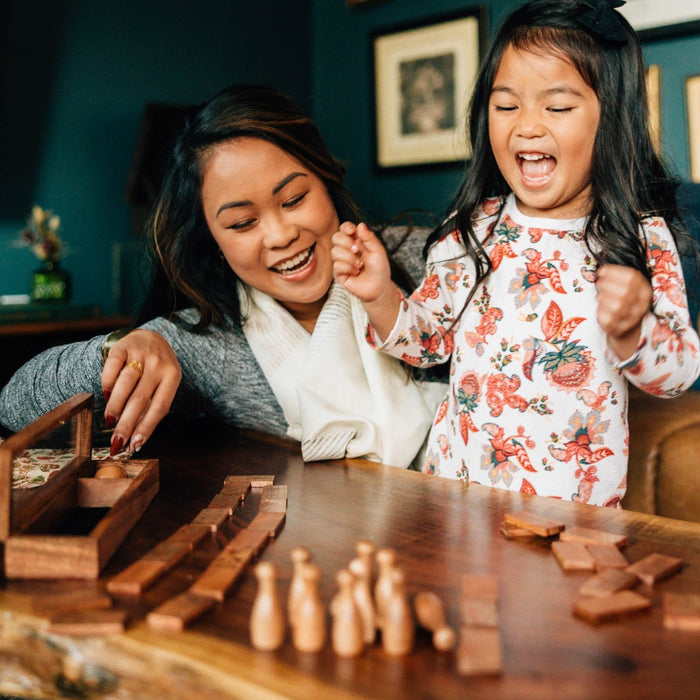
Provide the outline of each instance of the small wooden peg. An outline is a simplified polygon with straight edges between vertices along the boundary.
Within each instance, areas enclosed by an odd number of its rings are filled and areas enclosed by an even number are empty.
[[[364,647],[362,619],[354,599],[353,590],[354,577],[348,569],[341,569],[337,575],[339,590],[331,602],[330,609],[333,618],[332,633],[332,646],[337,655],[347,657],[359,655]]]
[[[326,613],[319,594],[319,584],[321,576],[321,571],[319,567],[306,561],[300,563],[298,576],[301,582],[299,593],[295,602],[294,623],[292,627],[293,644],[297,650],[305,652],[316,652],[322,649],[326,640]]]
[[[404,655],[410,653],[414,640],[414,623],[411,608],[407,598],[405,587],[405,577],[402,570],[394,568],[391,573],[392,583],[392,592],[386,602],[382,630],[382,645],[385,652],[391,655]]]
[[[277,573],[275,565],[270,562],[262,561],[255,568],[255,573],[258,580],[258,590],[251,613],[249,629],[252,644],[256,649],[269,651],[277,649],[282,645],[285,634],[285,624],[283,612],[276,589],[276,581]]]
[[[388,548],[380,548],[376,554],[376,558],[379,568],[379,572],[374,591],[374,598],[376,614],[376,621],[377,627],[381,629],[383,622],[383,617],[387,601],[391,595],[393,588],[393,581],[391,573],[393,571],[396,558],[395,550]]]
[[[447,624],[443,602],[438,595],[430,591],[420,591],[414,598],[414,607],[418,624],[432,632],[433,646],[440,651],[448,651],[455,647],[457,638],[454,629]]]
[[[311,553],[306,547],[300,546],[293,548],[290,555],[293,565],[293,572],[288,594],[287,605],[288,618],[292,629],[295,623],[295,612],[300,596],[305,592],[305,583],[301,575],[303,564],[308,563],[311,559]]]
[[[368,568],[367,560],[358,557],[350,561],[348,568],[354,577],[353,593],[355,600],[361,615],[363,624],[363,636],[365,644],[372,644],[376,636],[376,614],[371,591],[370,578],[370,572]]]

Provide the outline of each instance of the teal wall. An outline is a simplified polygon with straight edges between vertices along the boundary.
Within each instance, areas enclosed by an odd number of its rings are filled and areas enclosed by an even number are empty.
[[[113,244],[131,238],[131,213],[125,199],[127,177],[145,102],[199,103],[227,85],[237,82],[263,82],[278,86],[308,105],[311,76],[310,0],[199,0],[60,0],[38,6],[25,0],[4,0],[0,7],[2,64],[0,68],[0,168],[3,193],[0,197],[0,294],[28,293],[29,277],[37,262],[30,250],[13,245],[34,202],[62,216],[65,240],[70,249],[64,265],[72,274],[75,303],[99,303],[107,313],[114,310],[111,269]]]
[[[314,114],[327,141],[336,155],[347,163],[347,182],[371,220],[386,219],[407,208],[425,208],[437,215],[443,214],[460,179],[460,167],[452,166],[440,169],[418,168],[399,172],[377,171],[373,168],[372,46],[372,33],[395,29],[396,25],[424,22],[429,23],[443,15],[450,15],[479,4],[468,0],[387,0],[354,9],[347,8],[343,0],[314,0],[313,31],[313,80]],[[688,179],[687,131],[683,82],[687,75],[700,74],[700,33],[669,40],[643,42],[647,62],[661,66],[661,106],[663,150],[679,177]],[[493,31],[504,15],[521,4],[520,0],[492,0],[488,3],[489,27]]]

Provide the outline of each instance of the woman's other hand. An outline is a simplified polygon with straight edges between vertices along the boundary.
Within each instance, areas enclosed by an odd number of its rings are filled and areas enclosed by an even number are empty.
[[[153,432],[158,424],[169,411],[181,379],[180,365],[170,345],[161,335],[153,331],[136,329],[113,345],[105,361],[101,378],[104,397],[107,402],[105,409],[105,425],[114,430],[111,440],[110,452],[112,456],[128,447],[130,451],[138,451]]]

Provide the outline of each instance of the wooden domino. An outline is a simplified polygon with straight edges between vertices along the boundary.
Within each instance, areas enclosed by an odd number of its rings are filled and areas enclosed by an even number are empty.
[[[596,624],[650,609],[651,605],[651,599],[629,590],[624,590],[607,596],[580,598],[574,605],[573,610],[575,615],[590,623]]]
[[[579,593],[583,596],[607,596],[620,591],[630,589],[639,584],[639,579],[633,574],[617,568],[608,568],[601,571],[583,583],[579,589]]]
[[[181,632],[188,623],[200,616],[216,605],[216,598],[200,595],[187,591],[177,596],[168,600],[147,615],[146,620],[149,627],[154,630],[164,632]]]
[[[559,539],[562,541],[576,541],[585,544],[611,544],[619,548],[625,547],[628,541],[626,536],[578,526],[571,526],[564,529],[560,534]]]
[[[499,675],[502,671],[503,661],[500,631],[497,627],[483,627],[462,625],[460,629],[459,642],[456,654],[457,672],[461,675]]]
[[[263,487],[261,497],[259,509],[259,513],[286,513],[287,507],[287,485],[282,485],[274,486],[270,485]]]
[[[589,553],[595,561],[595,570],[600,571],[611,568],[624,569],[630,565],[627,559],[614,544],[604,543],[590,543],[585,545]]]
[[[229,517],[229,512],[227,508],[214,508],[208,507],[201,510],[191,523],[199,526],[200,524],[209,526],[212,531],[215,532],[224,524]]]
[[[507,522],[503,521],[500,526],[499,530],[504,537],[511,540],[526,542],[532,541],[536,536],[532,531],[526,528],[520,527]]]
[[[579,542],[561,541],[554,541],[552,544],[552,551],[561,568],[565,571],[595,571],[595,561],[585,545]]]
[[[251,521],[248,526],[248,529],[259,530],[267,531],[269,537],[276,538],[284,523],[286,516],[284,512],[259,512]]]
[[[520,528],[523,528],[531,531],[535,534],[544,537],[549,537],[557,534],[565,529],[565,524],[537,514],[525,511],[519,511],[514,513],[507,513],[505,516],[505,522]]]
[[[106,609],[102,610],[83,611],[70,613],[58,616],[50,620],[47,631],[52,634],[72,636],[103,636],[122,633],[124,632],[127,619],[127,612],[123,610]]]
[[[696,632],[700,632],[700,594],[666,592],[663,597],[663,626],[668,629]]]
[[[59,593],[37,596],[32,599],[32,611],[40,617],[52,618],[58,615],[110,608],[112,604],[111,597],[95,590],[86,590],[82,588],[76,588]]]
[[[229,516],[232,516],[242,501],[242,497],[240,493],[218,493],[209,503],[208,508],[222,509],[226,509]]]
[[[669,577],[680,570],[683,564],[683,559],[656,553],[654,553],[628,566],[625,570],[636,575],[643,583],[652,586],[656,583]]]
[[[190,592],[196,595],[211,597],[218,601],[223,601],[231,588],[247,565],[253,558],[253,550],[249,548],[240,548],[238,549],[226,549],[222,550],[203,573],[190,587]]]

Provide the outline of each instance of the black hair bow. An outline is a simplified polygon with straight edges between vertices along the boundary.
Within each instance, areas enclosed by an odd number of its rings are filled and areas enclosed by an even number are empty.
[[[587,0],[584,4],[587,9],[582,10],[577,17],[578,23],[585,27],[596,37],[612,44],[624,44],[628,40],[620,15],[613,9],[625,5],[625,0]]]

